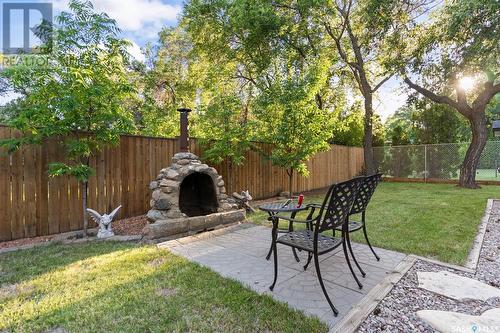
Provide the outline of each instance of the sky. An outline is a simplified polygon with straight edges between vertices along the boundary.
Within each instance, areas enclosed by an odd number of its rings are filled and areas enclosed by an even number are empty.
[[[93,3],[96,10],[105,12],[112,18],[116,20],[119,27],[122,31],[122,37],[133,43],[128,52],[138,60],[145,60],[140,50],[149,42],[155,42],[161,29],[165,26],[175,26],[182,9],[182,0],[94,0]],[[391,79],[382,86],[375,100],[374,105],[376,112],[385,120],[401,106],[405,104],[406,96],[400,88],[401,82],[397,79]],[[54,10],[54,16],[67,9],[68,0],[0,0],[0,3],[9,2],[21,3],[32,2],[52,2]],[[12,25],[22,25],[22,14],[13,12],[11,16]],[[38,24],[37,20],[41,20],[41,15],[30,14],[30,26]],[[11,95],[0,97],[0,104],[3,104],[16,96]],[[21,42],[21,35],[11,34],[11,42]],[[0,43],[3,38],[0,33]]]

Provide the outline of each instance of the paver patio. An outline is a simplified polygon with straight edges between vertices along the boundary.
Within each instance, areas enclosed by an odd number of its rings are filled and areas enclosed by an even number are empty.
[[[358,288],[350,273],[341,248],[319,257],[324,282],[333,302],[340,312],[338,318],[334,316],[321,290],[313,264],[305,272],[302,268],[308,255],[303,252],[298,252],[301,262],[296,262],[289,247],[278,245],[279,267],[278,280],[273,292],[268,290],[273,278],[273,261],[265,259],[271,240],[271,228],[250,224],[244,224],[211,234],[200,234],[199,236],[165,242],[157,245],[210,268],[223,276],[235,279],[259,293],[265,293],[280,301],[286,302],[292,307],[318,317],[332,328],[348,313],[350,309],[360,303],[368,292],[385,278],[407,255],[379,248],[375,249],[381,258],[378,263],[367,246],[353,242],[353,248],[361,265],[367,273],[366,278],[359,277],[364,286],[362,290]]]

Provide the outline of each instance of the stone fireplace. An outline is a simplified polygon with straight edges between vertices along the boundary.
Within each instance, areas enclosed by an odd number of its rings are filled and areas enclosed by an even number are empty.
[[[181,134],[180,141],[181,151],[173,156],[171,165],[161,170],[157,178],[149,184],[152,191],[151,208],[147,214],[147,218],[150,223],[143,230],[144,236],[149,239],[174,238],[216,228],[217,226],[245,220],[245,212],[237,209],[237,205],[229,202],[224,181],[215,168],[201,162],[198,156],[188,151],[187,124],[187,111],[181,112]]]

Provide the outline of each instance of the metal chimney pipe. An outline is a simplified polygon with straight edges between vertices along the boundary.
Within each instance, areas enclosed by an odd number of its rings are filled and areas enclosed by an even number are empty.
[[[180,135],[179,139],[180,145],[180,152],[189,152],[189,144],[188,123],[188,113],[192,111],[191,109],[187,108],[180,108],[176,110],[180,112]]]

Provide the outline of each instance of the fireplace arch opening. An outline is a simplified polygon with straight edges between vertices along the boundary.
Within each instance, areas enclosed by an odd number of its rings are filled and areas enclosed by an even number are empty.
[[[204,173],[197,172],[189,175],[184,178],[180,186],[179,201],[179,207],[182,213],[183,213],[190,217],[197,216],[208,215],[217,212],[218,204],[217,196],[214,183],[211,177]]]

